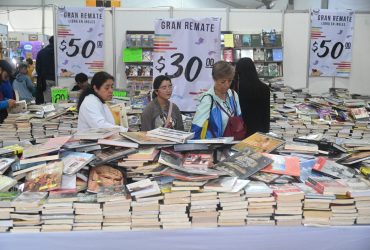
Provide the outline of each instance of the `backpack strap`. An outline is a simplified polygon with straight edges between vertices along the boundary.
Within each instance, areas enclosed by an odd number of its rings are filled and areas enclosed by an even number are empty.
[[[211,112],[213,108],[214,99],[212,95],[210,94],[207,94],[203,95],[200,101],[201,103],[202,101],[205,96],[209,96],[211,99],[211,104],[209,112],[209,116],[208,120],[209,120],[211,116]],[[217,137],[212,127],[210,122],[208,122],[208,127],[213,137],[215,138]]]

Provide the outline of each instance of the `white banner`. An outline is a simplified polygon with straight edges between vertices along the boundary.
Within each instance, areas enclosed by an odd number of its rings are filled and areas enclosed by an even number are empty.
[[[340,10],[342,11],[322,9],[311,10],[311,33],[310,56],[310,64],[309,68],[310,76],[328,76],[349,77],[351,72],[352,50],[352,44],[354,21],[354,15],[352,11]]]
[[[63,7],[58,8],[57,19],[57,31],[58,75],[61,76],[70,77],[82,72],[89,76],[93,76],[95,72],[102,71],[104,68],[104,49],[103,45],[104,37],[104,8],[72,7]]]
[[[168,75],[172,80],[174,88],[171,100],[179,107],[181,111],[196,111],[197,98],[199,94],[208,90],[213,84],[213,80],[211,74],[213,64],[220,60],[220,18],[187,18],[185,19],[160,19],[155,21],[155,31],[153,61],[153,72],[154,77],[161,75]]]

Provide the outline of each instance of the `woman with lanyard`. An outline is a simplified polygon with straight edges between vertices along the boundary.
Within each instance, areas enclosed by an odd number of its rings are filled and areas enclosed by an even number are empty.
[[[169,101],[172,94],[173,86],[169,77],[162,75],[156,77],[153,83],[153,91],[152,96],[153,100],[147,105],[142,114],[141,119],[141,131],[148,131],[159,127],[163,127],[170,128],[178,130],[184,130],[184,127],[181,114],[179,109],[176,104]]]

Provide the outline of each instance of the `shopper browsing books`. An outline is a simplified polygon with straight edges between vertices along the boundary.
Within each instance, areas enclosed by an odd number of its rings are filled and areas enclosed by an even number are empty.
[[[195,134],[194,139],[215,138],[226,136],[234,136],[229,134],[225,134],[226,128],[231,126],[228,123],[230,118],[240,117],[241,113],[238,96],[230,87],[233,78],[235,70],[233,66],[227,62],[223,61],[215,63],[212,70],[212,75],[214,82],[214,87],[209,89],[201,98],[192,124],[192,130]]]
[[[78,73],[75,77],[75,82],[76,82],[74,86],[71,91],[84,91],[88,86],[89,85],[88,80],[88,76],[86,74],[82,73]]]
[[[8,115],[7,110],[7,108],[11,108],[15,106],[16,105],[16,101],[7,97],[7,96],[1,88],[0,93],[0,122],[1,124]],[[10,80],[9,79],[12,73],[12,68],[10,64],[6,61],[4,60],[0,60],[0,85],[6,84],[4,83]]]
[[[173,86],[169,77],[162,75],[156,77],[153,83],[153,99],[147,106],[144,110],[142,114],[141,121],[141,131],[147,131],[152,130],[159,127],[163,127],[170,128],[178,130],[184,130],[184,127],[181,114],[179,109],[176,104],[169,101],[170,97],[171,98]]]
[[[84,91],[81,94],[78,104],[79,113],[78,120],[78,131],[83,131],[92,128],[120,128],[122,132],[126,132],[127,128],[115,125],[114,119],[112,114],[105,102],[111,100],[113,95],[113,91],[114,79],[111,75],[105,72],[97,72],[93,77],[91,81],[91,85]]]
[[[240,97],[240,103],[243,119],[247,127],[247,136],[254,134],[256,132],[268,133],[270,126],[270,91],[267,85],[260,81],[253,61],[249,58],[241,58],[236,65],[236,70],[233,87]]]
[[[31,80],[27,74],[27,69],[28,65],[25,63],[20,63],[18,67],[19,68],[19,72],[14,81],[13,84],[14,91],[16,91],[17,92],[19,96],[19,100],[25,100],[26,102],[30,102],[34,99],[33,95],[35,94],[35,89]]]

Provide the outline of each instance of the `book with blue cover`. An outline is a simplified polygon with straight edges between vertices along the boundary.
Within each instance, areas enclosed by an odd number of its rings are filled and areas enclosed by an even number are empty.
[[[277,61],[283,61],[283,52],[281,48],[275,48],[277,49],[272,49],[272,60],[276,62]]]

